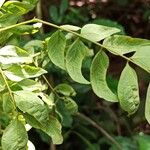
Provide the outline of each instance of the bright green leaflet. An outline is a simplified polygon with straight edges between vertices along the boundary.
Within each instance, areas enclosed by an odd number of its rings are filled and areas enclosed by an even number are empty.
[[[136,51],[143,50],[150,48],[150,41],[148,40],[137,38],[133,38],[129,36],[119,35],[114,35],[109,37],[104,40],[103,44],[105,47],[113,52],[115,53],[113,54],[118,54],[122,55],[128,53]]]
[[[83,27],[81,30],[81,35],[85,38],[95,42],[100,41],[106,38],[106,37],[110,37],[109,36],[118,32],[120,32],[120,29],[112,27],[103,26],[103,25],[92,24],[88,24],[84,26]]]
[[[49,57],[54,64],[62,69],[66,70],[65,69],[65,64],[64,59],[65,61],[64,57],[65,53],[66,39],[64,35],[61,31],[58,31],[54,33],[50,38],[48,42],[48,53]]]
[[[4,132],[2,138],[2,146],[3,150],[26,150],[27,146],[27,144],[28,138],[27,133],[24,126],[21,122],[16,119],[12,121],[9,126],[8,125]]]
[[[146,100],[145,107],[145,117],[149,124],[150,124],[150,84],[149,84],[147,92]]]
[[[118,96],[120,105],[123,110],[127,111],[129,115],[130,115],[136,112],[139,106],[140,102],[139,98],[139,94],[138,81],[136,73],[134,70],[134,69],[131,68],[128,63],[127,63],[121,74],[120,79],[118,85]]]
[[[86,46],[78,39],[70,46],[70,47],[67,52],[66,57],[66,68],[68,73],[73,80],[82,84],[90,84],[90,82],[86,80],[83,76],[81,71],[82,63],[83,59],[87,56],[88,52],[88,50]]]
[[[106,81],[106,77],[107,69],[109,66],[109,59],[107,55],[103,51],[99,51],[96,55],[94,59],[93,60],[90,71],[90,77],[92,88],[95,94],[99,97],[111,102],[118,102],[118,98],[117,97],[109,88]]]

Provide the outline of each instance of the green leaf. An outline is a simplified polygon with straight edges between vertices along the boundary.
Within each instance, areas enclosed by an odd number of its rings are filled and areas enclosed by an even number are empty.
[[[8,45],[6,46],[1,48],[0,51],[0,63],[5,64],[20,63],[31,63],[33,58],[32,56],[28,56],[30,55],[24,50],[18,47],[12,45]]]
[[[37,67],[26,65],[21,65],[23,66],[19,65],[11,65],[5,72],[4,70],[4,74],[8,77],[7,78],[13,81],[20,81],[27,78],[33,78],[41,76],[43,74],[47,73],[44,69]]]
[[[148,43],[146,47],[146,44],[145,46],[141,46],[141,48],[136,51],[136,52],[131,58],[135,64],[139,65],[140,67],[144,69],[148,72],[150,73],[150,41],[148,46]]]
[[[119,35],[116,35],[109,37],[104,40],[103,44],[106,48],[110,50],[115,54],[117,55],[117,54],[121,55],[132,52],[136,51],[143,50],[150,48],[150,41],[148,40],[136,38],[128,37],[130,36]]]
[[[2,99],[3,97],[3,110],[7,113],[11,113],[15,108],[15,106],[12,99],[11,98],[9,93],[5,93],[5,95],[4,93]]]
[[[65,12],[68,8],[68,4],[69,6],[68,1],[69,0],[62,0],[60,6],[60,15],[64,15]]]
[[[91,67],[90,73],[90,77],[92,88],[95,94],[99,97],[104,99],[108,101],[115,102],[119,101],[118,100],[117,96],[110,90],[107,84],[106,80],[106,76],[107,70],[109,66],[109,59],[107,55],[102,51],[99,51],[96,55],[94,59],[93,60]]]
[[[48,110],[46,106],[42,100],[37,96],[38,95],[32,92],[26,91],[21,90],[23,91],[18,91],[14,92],[14,98],[16,102],[17,107],[22,111],[27,113],[35,117],[39,122],[44,123],[48,120],[49,114]]]
[[[27,133],[24,126],[21,122],[16,119],[14,120],[13,120],[10,124],[5,130],[2,137],[2,146],[3,150],[26,150],[27,146],[27,144],[28,138]]]
[[[52,7],[51,5],[49,11],[51,19],[55,22],[58,22],[58,16],[59,18],[58,14],[58,10],[56,6],[52,5]]]
[[[7,42],[8,38],[13,34],[7,31],[3,31],[1,32],[0,33],[0,45],[3,45]],[[1,25],[1,24],[0,23],[0,25]]]
[[[136,137],[136,138],[138,142],[138,146],[139,144],[138,150],[149,150],[150,146],[149,140],[150,142],[150,136],[148,135],[140,135]]]
[[[66,107],[64,103],[60,98],[57,102],[56,106],[58,115],[60,116],[61,120],[61,124],[65,127],[71,127],[73,121],[72,117],[70,113]]]
[[[64,101],[65,107],[66,107],[70,114],[74,114],[78,112],[78,106],[76,102],[71,98],[69,97],[65,97]]]
[[[5,88],[5,83],[3,78],[1,74],[0,75],[0,92],[4,90]]]
[[[49,116],[49,120],[44,124],[41,124],[40,122],[30,115],[26,114],[24,114],[26,120],[29,124],[35,128],[40,129],[43,131],[51,137],[54,144],[61,144],[63,142],[63,138],[61,134],[61,125],[57,119],[52,116]]]
[[[64,83],[65,84],[60,84],[55,87],[56,92],[60,94],[63,94],[65,96],[75,96],[76,94],[75,90],[69,85]]]
[[[146,100],[145,107],[145,117],[149,124],[150,124],[150,84],[149,84],[147,92]]]
[[[64,35],[61,31],[58,31],[54,33],[51,37],[48,42],[48,53],[49,57],[54,64],[62,69],[65,69],[65,64],[64,59],[65,61],[64,56],[66,43],[66,39]]]
[[[120,29],[112,27],[103,26],[103,25],[92,24],[88,24],[84,26],[83,27],[81,30],[81,35],[85,38],[95,42],[100,41],[106,38],[107,37],[111,36],[113,34],[120,32]]]
[[[127,111],[129,115],[130,115],[136,112],[139,106],[140,101],[139,98],[139,94],[138,81],[136,73],[134,70],[134,69],[131,68],[128,63],[127,64],[123,70],[121,74],[120,79],[118,85],[118,94],[119,102],[123,110]]]
[[[30,41],[24,45],[24,49],[26,49],[27,50],[29,54],[35,54],[35,52],[41,52],[44,48],[44,46],[43,41],[39,40],[32,40]]]
[[[88,52],[88,50],[86,46],[78,39],[70,46],[70,47],[67,52],[66,57],[66,68],[68,72],[68,73],[73,80],[80,83],[85,84],[90,84],[90,82],[86,80],[83,76],[81,71],[82,63],[83,59],[87,56]]]

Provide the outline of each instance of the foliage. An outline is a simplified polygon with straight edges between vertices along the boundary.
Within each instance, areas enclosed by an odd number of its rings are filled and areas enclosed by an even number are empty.
[[[5,150],[27,149],[28,145],[27,124],[34,128],[39,129],[45,133],[50,137],[53,144],[61,144],[67,133],[62,132],[63,129],[72,127],[74,116],[76,115],[90,123],[103,133],[110,141],[115,143],[115,145],[108,143],[111,149],[122,149],[133,149],[132,144],[128,145],[131,141],[123,137],[112,139],[94,122],[85,116],[78,113],[78,106],[74,97],[79,93],[85,93],[79,90],[79,86],[84,86],[87,91],[90,89],[100,98],[113,103],[118,103],[124,111],[127,111],[128,115],[133,115],[138,109],[140,103],[138,81],[136,72],[132,64],[136,65],[144,70],[149,74],[150,72],[150,41],[148,40],[135,38],[123,35],[119,35],[120,29],[108,26],[93,24],[87,24],[81,28],[75,26],[69,25],[58,26],[54,24],[40,20],[35,18],[31,20],[19,23],[21,19],[22,15],[26,14],[36,6],[37,0],[23,0],[22,2],[18,1],[7,1],[1,6],[0,13],[0,42],[1,46],[0,51],[0,119],[1,147]],[[117,87],[117,91],[115,93],[109,86],[107,80],[107,72],[109,65],[109,53],[119,56],[127,62],[121,74]],[[42,23],[57,29],[52,35],[45,39],[41,40],[35,40],[27,42],[23,45],[19,41],[16,45],[12,40],[16,40],[24,35],[36,34],[41,26]],[[58,84],[53,88],[50,82],[46,77],[46,73],[51,73],[49,72],[56,68],[61,78],[64,73],[67,77],[67,82],[62,82]],[[98,149],[97,144],[105,142],[102,139],[95,144],[91,144],[87,139],[78,132],[72,131],[85,143],[89,149]],[[147,146],[142,144],[150,137],[137,135],[134,140],[139,143],[139,149],[143,150]],[[148,89],[145,108],[145,116],[148,121],[150,121],[149,111],[149,89]],[[94,139],[98,137],[83,126],[82,129],[86,130],[87,134]],[[59,14],[62,14],[67,10],[67,5],[62,4]],[[74,83],[78,83],[78,92],[75,91]],[[87,68],[82,71],[85,61],[89,65],[86,65]],[[53,6],[53,12],[58,10]],[[57,12],[52,18],[57,18]],[[4,119],[1,118],[5,115]]]

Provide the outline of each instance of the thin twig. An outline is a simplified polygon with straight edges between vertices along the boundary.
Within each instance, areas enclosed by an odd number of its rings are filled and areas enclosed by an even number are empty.
[[[50,150],[56,150],[56,145],[54,145],[51,141],[50,146]]]
[[[115,144],[118,149],[118,150],[122,150],[121,146],[110,134],[106,131],[98,124],[90,118],[84,115],[85,114],[77,113],[76,115],[89,123],[94,127],[99,130],[102,134],[106,136],[106,138],[107,138],[114,144]]]

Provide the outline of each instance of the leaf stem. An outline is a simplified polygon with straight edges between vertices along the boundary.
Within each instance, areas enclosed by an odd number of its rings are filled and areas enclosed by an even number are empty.
[[[106,131],[98,124],[90,118],[81,113],[77,113],[76,115],[82,119],[89,123],[94,127],[99,130],[102,134],[106,136],[106,138],[110,140],[113,144],[115,144],[118,149],[118,150],[122,150],[122,148],[120,144]]]
[[[7,81],[6,77],[3,72],[0,66],[0,74],[1,74],[4,81],[8,90],[10,96],[16,108],[15,102],[15,99],[14,98],[11,90]]]

